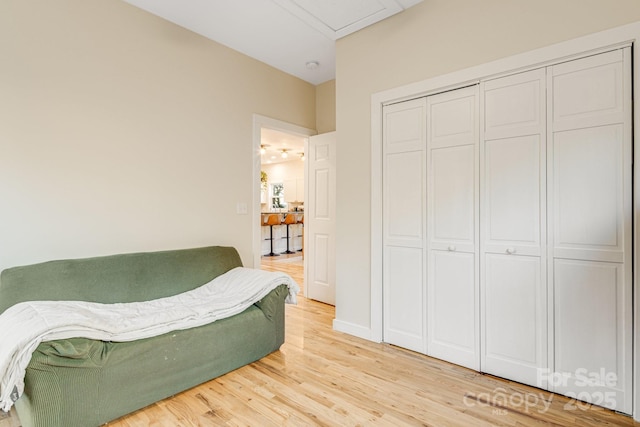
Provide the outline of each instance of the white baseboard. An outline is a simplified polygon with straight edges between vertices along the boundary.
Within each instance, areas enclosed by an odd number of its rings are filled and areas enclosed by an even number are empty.
[[[372,333],[371,329],[363,326],[335,319],[334,318],[333,323],[333,329],[339,332],[345,333],[361,338],[371,341],[377,341],[372,339]]]

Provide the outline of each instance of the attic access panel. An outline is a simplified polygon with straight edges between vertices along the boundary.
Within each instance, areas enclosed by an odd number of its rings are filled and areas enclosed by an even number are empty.
[[[393,15],[403,10],[402,6],[393,0],[275,0],[273,1],[332,40],[336,40]]]

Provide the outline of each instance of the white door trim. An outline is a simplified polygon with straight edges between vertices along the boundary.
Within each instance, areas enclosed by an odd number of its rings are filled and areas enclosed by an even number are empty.
[[[636,165],[640,165],[640,49],[640,21],[553,45],[479,65],[422,81],[373,94],[371,98],[371,259],[371,329],[368,335],[373,341],[382,341],[383,324],[382,319],[382,274],[383,256],[382,233],[382,106],[472,84],[488,78],[514,73],[608,50],[625,45],[633,44],[634,111],[633,115],[634,159]],[[634,172],[634,204],[633,208],[634,226],[634,241],[633,245],[635,257],[633,262],[634,276],[633,281],[634,297],[634,328],[633,415],[635,419],[640,421],[640,341],[638,337],[640,329],[640,292],[636,273],[640,264],[640,173]]]
[[[253,141],[252,150],[253,154],[252,159],[253,163],[252,184],[252,201],[251,205],[252,227],[253,267],[258,269],[260,265],[261,249],[261,239],[260,212],[261,208],[260,199],[260,182],[261,160],[260,152],[261,138],[261,129],[266,128],[300,136],[307,137],[318,134],[315,130],[257,114],[253,114]]]

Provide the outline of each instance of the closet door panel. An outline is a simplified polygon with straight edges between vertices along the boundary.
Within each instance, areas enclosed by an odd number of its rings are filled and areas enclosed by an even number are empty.
[[[583,128],[624,121],[625,109],[625,71],[623,67],[623,49],[553,66],[552,94],[554,130],[559,131],[567,129]]]
[[[545,284],[541,275],[540,257],[536,257],[493,254],[486,254],[484,263],[485,269],[483,277],[484,296],[482,317],[483,321],[483,371],[531,385],[537,386],[538,367],[546,365],[546,304],[544,288]]]
[[[476,261],[473,253],[466,253],[442,251],[431,251],[429,263],[429,280],[432,285],[428,288],[428,295],[430,318],[428,331],[429,341],[429,355],[474,369],[478,369],[476,350],[477,345],[476,320],[478,309],[476,299],[475,282]]]
[[[486,214],[484,247],[486,251],[500,253],[510,252],[525,255],[541,256],[541,220],[540,155],[541,151],[539,135],[526,136],[486,141],[484,152],[485,165],[484,182],[484,209]]]
[[[383,341],[424,353],[426,348],[426,212],[426,101],[422,98],[383,107],[383,239]]]
[[[517,135],[538,134],[545,124],[544,99],[541,95],[544,91],[544,79],[545,73],[543,69],[532,71],[511,76],[488,81],[484,85],[484,100],[483,104],[484,110],[483,131],[486,139],[498,139]]]
[[[424,343],[424,308],[425,294],[423,250],[418,248],[394,247],[387,247],[385,251],[385,269],[383,278],[385,285],[384,302],[385,341],[409,349],[420,352],[425,352]]]
[[[563,380],[555,382],[555,391],[562,393],[573,393],[583,400],[613,408],[613,402],[623,402],[623,393],[628,379],[624,371],[623,352],[610,351],[628,345],[625,341],[625,333],[629,325],[625,325],[625,314],[624,293],[625,281],[623,264],[557,259],[555,263],[555,370]],[[603,396],[609,396],[609,402],[601,402]]]
[[[535,386],[537,382],[537,373],[548,366],[546,268],[545,258],[546,237],[543,231],[546,227],[546,158],[545,69],[540,69],[488,81],[482,84],[482,114],[480,194],[482,207],[480,244],[481,252],[481,325],[482,371]]]
[[[476,87],[470,87],[428,97],[428,122],[429,144],[430,148],[446,147],[473,144],[477,137],[477,104]]]
[[[553,311],[552,367],[556,377],[564,380],[552,382],[551,390],[627,413],[632,411],[632,225],[631,48],[625,48],[550,67],[548,72],[550,133],[549,160],[549,279]]]
[[[478,141],[479,129],[478,106],[478,87],[474,86],[427,97],[427,184],[427,240],[428,244],[427,317],[428,330],[427,339],[427,354],[474,369],[479,369],[479,300],[478,277]]]
[[[624,253],[624,239],[623,234],[625,222],[624,189],[624,134],[622,125],[613,125],[559,132],[554,135],[553,167],[554,181],[554,256],[578,259],[622,262]]]
[[[476,145],[465,145],[434,149],[430,150],[430,170],[431,188],[430,200],[431,214],[428,220],[430,225],[430,244],[432,249],[447,250],[456,250],[473,252],[475,243],[475,203]]]
[[[424,154],[421,150],[401,153],[393,153],[386,156],[386,178],[384,188],[386,198],[384,207],[385,223],[385,237],[388,244],[401,244],[416,247],[422,247],[424,234],[423,228],[424,216],[424,177],[423,170]]]
[[[384,137],[385,153],[413,151],[424,150],[425,133],[424,120],[425,111],[424,106],[424,100],[417,100],[420,102],[410,101],[385,107]]]
[[[556,336],[556,369],[573,374],[577,368],[583,367],[592,372],[597,372],[602,368],[617,373],[617,361],[614,353],[609,352],[608,348],[616,348],[619,341],[619,334],[610,332],[620,330],[622,317],[619,308],[621,294],[620,289],[623,283],[621,265],[617,263],[604,263],[558,259],[555,263],[555,299],[557,304],[555,312]],[[589,333],[575,333],[578,326]],[[592,346],[595,341],[598,346]]]

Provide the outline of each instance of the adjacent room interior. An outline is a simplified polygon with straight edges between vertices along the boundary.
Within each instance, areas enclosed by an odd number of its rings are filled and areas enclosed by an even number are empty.
[[[260,159],[260,223],[261,267],[286,272],[303,284],[304,278],[304,241],[303,237],[305,189],[305,147],[308,138],[267,128],[261,128]],[[304,293],[304,287],[300,293]]]

